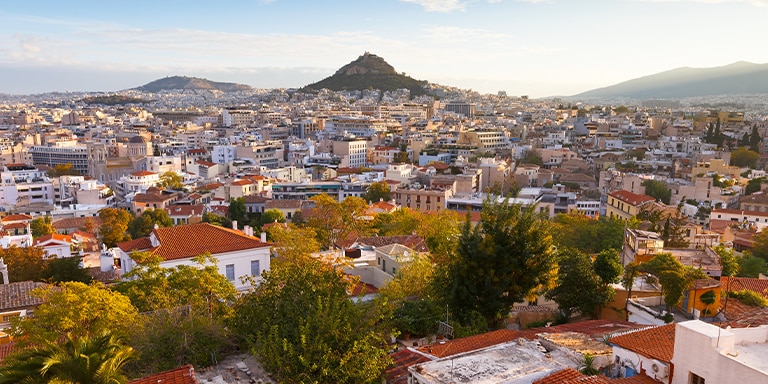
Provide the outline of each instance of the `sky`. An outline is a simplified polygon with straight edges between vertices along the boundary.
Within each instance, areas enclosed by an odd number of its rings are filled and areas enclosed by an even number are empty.
[[[115,91],[136,87],[162,77],[178,75],[201,77],[216,81],[237,82],[260,88],[300,87],[323,79],[367,51],[383,58],[398,71],[420,80],[487,93],[506,91],[508,95],[528,95],[532,97],[565,96],[680,67],[716,67],[739,61],[768,63],[765,40],[768,35],[768,0],[316,0],[198,1],[194,0],[68,1],[4,0],[0,9],[0,94],[28,94],[55,91]]]

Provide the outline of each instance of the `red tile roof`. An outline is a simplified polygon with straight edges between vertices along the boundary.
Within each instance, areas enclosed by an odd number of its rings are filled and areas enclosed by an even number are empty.
[[[34,218],[33,217],[25,214],[11,214],[0,219],[0,221],[4,222],[21,221],[30,221]]]
[[[390,355],[393,361],[393,366],[387,369],[384,374],[387,384],[406,384],[408,381],[408,367],[425,362],[431,361],[429,358],[419,353],[406,348],[406,349],[396,352]]]
[[[127,253],[138,250],[146,250],[152,248],[151,241],[146,236],[141,238],[135,239],[123,242],[120,242],[116,244],[121,250]]]
[[[40,245],[42,243],[53,240],[58,242],[62,242],[71,243],[72,241],[72,237],[68,235],[64,235],[56,233],[50,234],[38,237],[33,240],[33,246]]]
[[[627,378],[623,378],[611,379],[602,375],[586,376],[572,368],[568,368],[558,371],[546,377],[533,382],[533,384],[620,384],[658,384],[659,382],[647,376],[642,374]]]
[[[768,298],[768,279],[751,278],[743,277],[735,277],[731,278],[727,277],[722,277],[720,280],[723,287],[728,291],[750,290],[756,292],[766,298]]]
[[[644,203],[651,201],[656,201],[656,198],[643,194],[635,194],[629,191],[623,190],[619,190],[608,193],[609,195],[614,197],[620,200],[633,206],[637,206]]]
[[[56,220],[52,222],[52,226],[58,230],[61,230],[73,228],[81,228],[85,227],[86,218],[92,220],[97,227],[101,225],[101,218],[97,216],[93,217],[86,217],[68,218],[64,218]]]
[[[15,343],[13,342],[9,342],[11,343],[0,344],[0,362],[4,361],[10,354],[14,352],[15,347]]]
[[[139,250],[149,249],[155,254],[167,261],[194,257],[208,252],[213,255],[256,248],[269,247],[269,243],[262,242],[256,237],[247,236],[240,231],[212,225],[208,223],[200,223],[187,225],[154,229],[151,234],[158,239],[160,245],[152,248],[148,239],[143,243],[138,243],[146,248],[135,248]],[[124,242],[117,245],[123,250],[127,252]],[[136,239],[137,242],[142,239]]]
[[[142,378],[130,381],[129,384],[158,384],[160,383],[165,384],[198,384],[198,381],[195,376],[193,365],[187,365],[171,370],[159,373]]]
[[[570,380],[584,377],[584,375],[572,368],[567,368],[549,375],[541,379],[534,381],[533,384],[561,384]]]
[[[40,282],[24,281],[5,284],[0,284],[0,311],[7,311],[34,307],[42,303],[42,299],[31,295],[31,291],[40,287],[45,286],[45,284]]]
[[[649,358],[669,363],[673,357],[675,336],[675,323],[665,325],[635,332],[629,333],[611,338],[610,342],[622,348],[632,351]]]

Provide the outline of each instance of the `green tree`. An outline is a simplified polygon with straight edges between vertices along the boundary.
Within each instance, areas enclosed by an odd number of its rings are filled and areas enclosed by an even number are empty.
[[[147,209],[139,216],[134,218],[128,225],[128,233],[133,239],[149,236],[156,224],[159,227],[168,227],[173,226],[173,220],[164,209]]]
[[[383,319],[367,306],[354,303],[346,296],[351,284],[340,269],[311,258],[306,257],[301,260],[283,263],[264,273],[262,283],[251,293],[242,296],[236,306],[232,327],[241,339],[251,341],[252,350],[264,365],[280,382],[347,383],[379,383],[383,371],[391,362],[384,348],[387,331],[380,329]]]
[[[276,209],[269,209],[262,214],[260,218],[259,227],[260,227],[266,224],[277,222],[281,223],[285,223],[286,221],[284,214],[280,211]]]
[[[712,249],[720,258],[720,262],[722,269],[722,276],[737,276],[739,273],[741,268],[739,264],[739,259],[734,253],[733,248],[728,248],[722,245],[719,245],[712,248]]]
[[[660,200],[665,204],[669,204],[670,202],[672,192],[665,182],[657,180],[648,179],[643,181],[641,185],[645,186],[645,194]]]
[[[54,283],[69,282],[74,282],[91,283],[93,278],[86,269],[81,268],[81,257],[74,257],[56,258],[51,260],[47,263],[47,267],[43,275],[43,279]]]
[[[627,223],[620,219],[614,218],[600,217],[597,221],[588,216],[575,213],[559,214],[552,220],[554,225],[553,235],[555,242],[558,247],[575,248],[585,253],[590,254],[596,253],[610,249],[620,249],[622,245],[624,232],[624,228]],[[631,227],[635,223],[629,223]]]
[[[642,263],[637,266],[637,271],[650,273],[658,278],[667,308],[668,312],[681,301],[684,292],[690,285],[693,281],[707,277],[700,269],[685,266],[678,261],[671,253],[661,253],[649,261]]]
[[[317,239],[317,235],[314,229],[310,227],[300,227],[289,223],[287,227],[279,226],[273,226],[267,229],[268,238],[275,244],[272,249],[279,258],[289,260],[294,260],[300,257],[312,254],[320,251],[320,245]]]
[[[365,236],[371,232],[370,225],[364,217],[369,205],[362,198],[356,197],[348,197],[340,203],[326,194],[322,194],[309,198],[315,205],[310,216],[306,218],[306,225],[315,229],[320,243],[323,248],[329,249],[339,240],[345,240],[350,234],[355,233],[359,236]]]
[[[47,216],[38,217],[34,219],[30,222],[30,227],[31,233],[34,238],[56,233],[55,229],[52,225],[52,220],[50,216],[46,215]]]
[[[739,272],[738,276],[743,277],[758,278],[761,273],[764,274],[768,273],[768,262],[764,259],[757,257],[751,255],[746,255],[738,259],[739,267]]]
[[[748,168],[755,169],[759,158],[759,153],[748,149],[744,147],[741,147],[731,152],[730,165],[744,168]]]
[[[228,218],[223,217],[211,212],[207,212],[203,214],[202,221],[214,225],[226,227],[230,227],[231,223]]]
[[[752,193],[760,191],[762,188],[762,184],[767,180],[763,177],[759,177],[761,178],[755,178],[748,181],[745,191],[745,194],[748,195],[752,194]]]
[[[623,269],[619,253],[616,249],[607,249],[609,250],[604,250],[597,254],[594,261],[593,266],[595,272],[603,286],[606,287],[612,284],[618,283],[623,273]]]
[[[159,176],[159,181],[157,184],[157,186],[162,188],[174,190],[183,190],[184,186],[182,177],[173,171],[167,171]]]
[[[520,160],[520,164],[533,164],[543,166],[544,163],[540,153],[534,149],[529,149],[524,152]]]
[[[575,249],[559,249],[558,262],[559,267],[556,286],[547,292],[546,296],[557,303],[564,318],[569,319],[575,312],[593,318],[598,314],[599,308],[613,299],[613,290],[604,289],[600,278],[596,273],[590,256]]]
[[[171,369],[188,364],[198,367],[205,367],[211,365],[211,353],[215,356],[225,356],[231,354],[235,347],[233,339],[227,329],[223,318],[210,318],[206,309],[188,307],[184,306],[166,310],[156,310],[142,316],[141,323],[132,334],[130,341],[131,346],[139,352],[141,358],[131,363],[128,367],[133,374],[147,375]]]
[[[752,256],[758,257],[764,260],[768,261],[768,230],[762,230],[753,236],[752,240],[753,244],[752,249]]]
[[[229,280],[219,272],[216,259],[209,254],[205,254],[192,258],[196,265],[179,265],[172,268],[164,268],[159,265],[160,258],[147,252],[135,252],[130,255],[137,264],[132,270],[125,275],[127,279],[118,284],[114,289],[126,296],[142,312],[173,308],[188,305],[198,309],[210,311],[210,315],[224,316],[231,312],[228,303],[234,302],[236,295],[236,289]]]
[[[19,247],[12,245],[7,248],[0,248],[0,256],[4,261],[8,268],[9,282],[32,281],[42,281],[45,276],[45,271],[48,264],[44,251],[41,247]]]
[[[103,243],[108,247],[115,247],[118,242],[126,241],[132,239],[128,233],[128,225],[134,218],[128,211],[116,208],[104,208],[99,211],[99,216],[102,223],[99,228],[99,235]]]
[[[138,313],[127,297],[119,293],[107,289],[103,284],[95,283],[88,285],[78,282],[66,282],[56,286],[48,286],[39,288],[33,291],[34,295],[42,299],[43,303],[35,309],[35,316],[12,320],[12,335],[25,337],[16,339],[24,345],[44,344],[48,342],[55,342],[64,337],[75,339],[82,337],[95,337],[108,329],[119,336],[127,335],[127,328],[138,321]]]
[[[129,382],[123,371],[124,365],[137,357],[133,349],[125,344],[121,338],[105,330],[99,334],[92,337],[84,336],[74,338],[70,335],[66,335],[63,341],[49,341],[42,344],[29,347],[11,355],[0,368],[0,384],[35,383],[55,383],[102,384],[120,384]]]
[[[389,201],[390,197],[390,192],[389,185],[385,182],[375,182],[370,185],[367,190],[362,197],[365,201],[369,202],[374,203],[381,201]]]
[[[524,207],[506,202],[498,203],[486,200],[483,205],[480,223],[473,228],[467,218],[455,252],[439,265],[435,277],[436,290],[460,322],[465,321],[475,312],[481,314],[489,324],[497,325],[505,317],[514,303],[521,301],[538,288],[549,285],[554,278],[553,267],[556,263],[549,221],[545,214],[537,212],[535,206]]]
[[[234,222],[235,220],[238,224],[238,228],[242,228],[248,221],[248,219],[245,204],[245,199],[241,197],[242,198],[231,198],[229,204],[229,219]]]

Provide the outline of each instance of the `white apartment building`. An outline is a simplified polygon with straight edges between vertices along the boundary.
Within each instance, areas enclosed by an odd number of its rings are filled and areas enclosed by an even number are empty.
[[[233,161],[237,158],[237,147],[234,145],[214,145],[211,152],[211,158],[212,162],[219,164],[226,164]]]

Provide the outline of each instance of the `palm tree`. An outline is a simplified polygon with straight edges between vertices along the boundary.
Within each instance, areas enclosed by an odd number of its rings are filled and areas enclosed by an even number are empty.
[[[13,383],[31,384],[44,383],[71,384],[126,384],[128,380],[121,370],[125,364],[136,357],[136,353],[131,347],[124,344],[120,338],[109,332],[105,332],[94,338],[85,336],[78,338],[67,337],[62,344],[48,343],[42,347],[37,346],[22,350],[8,358],[0,369],[0,384]]]

